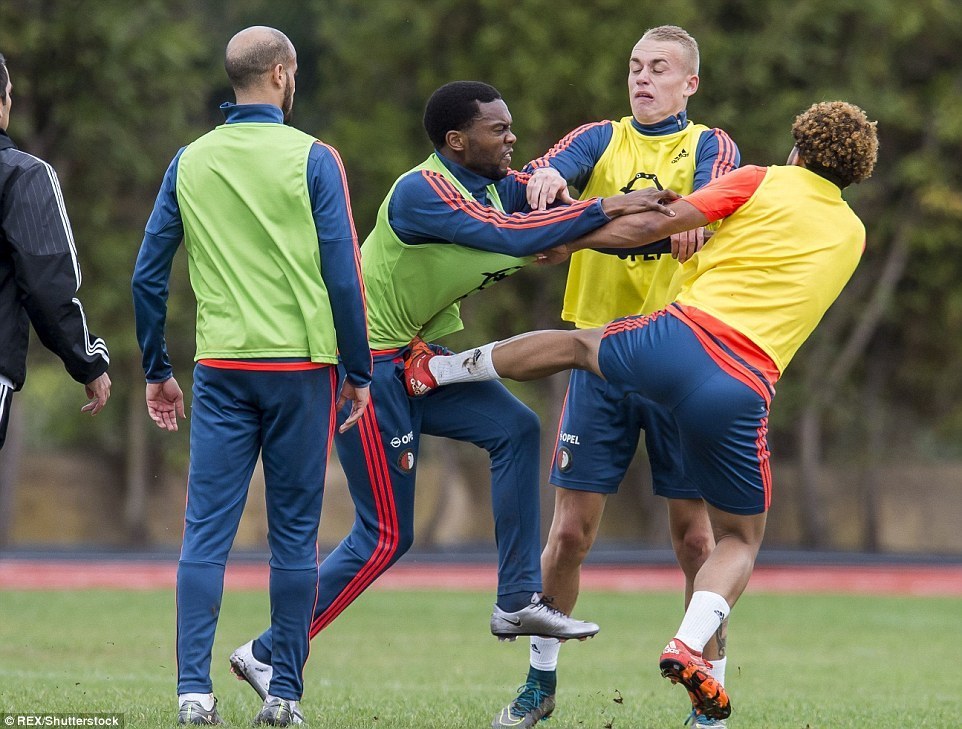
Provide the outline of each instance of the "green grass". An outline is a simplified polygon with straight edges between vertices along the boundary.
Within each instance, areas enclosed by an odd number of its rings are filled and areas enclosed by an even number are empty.
[[[732,728],[827,729],[962,726],[962,688],[956,655],[962,642],[962,599],[767,595],[749,593],[736,607],[731,626],[727,686],[733,698]],[[479,593],[374,591],[366,595],[314,641],[306,673],[305,712],[312,726],[334,729],[420,729],[488,726],[492,715],[513,696],[527,669],[527,643],[500,644],[486,631],[491,597]],[[0,712],[124,712],[127,727],[171,727],[175,718],[172,592],[81,591],[77,592],[0,592]],[[562,652],[557,712],[543,729],[681,727],[687,711],[685,692],[658,676],[657,655],[680,621],[679,597],[665,594],[636,595],[592,593],[583,595],[578,613],[602,624],[602,633],[591,641],[566,645]],[[214,652],[213,675],[221,713],[228,726],[248,726],[260,703],[254,692],[228,674],[226,658],[231,650],[257,633],[268,616],[266,595],[240,592],[226,594]]]

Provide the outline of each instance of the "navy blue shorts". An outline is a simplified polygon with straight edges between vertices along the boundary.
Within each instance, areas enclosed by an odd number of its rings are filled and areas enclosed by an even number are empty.
[[[645,435],[645,445],[651,469],[654,494],[670,498],[699,499],[700,495],[696,488],[685,480],[682,464],[679,432],[672,415],[663,407],[634,393],[623,393],[593,373],[581,370],[572,370],[560,423],[558,438],[551,466],[550,483],[563,488],[609,494],[616,493],[635,454],[641,430]]]
[[[770,404],[774,391],[763,376],[703,330],[673,314],[670,308],[651,315],[629,317],[612,322],[606,327],[599,351],[599,366],[610,387],[623,393],[635,393],[664,407],[673,417],[679,433],[684,474],[705,501],[723,511],[739,514],[762,514],[770,505],[771,483],[767,430]]]

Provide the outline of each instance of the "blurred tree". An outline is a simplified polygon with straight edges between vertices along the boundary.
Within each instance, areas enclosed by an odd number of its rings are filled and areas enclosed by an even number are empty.
[[[93,428],[78,416],[62,416],[70,384],[42,352],[32,355],[31,375],[45,391],[25,390],[27,444],[92,443],[114,461],[129,498],[131,526],[143,517],[143,486],[134,486],[148,464],[186,458],[186,437],[142,437],[146,425],[127,283],[143,227],[166,164],[178,148],[221,119],[215,105],[232,97],[220,64],[227,38],[246,24],[268,23],[288,32],[300,54],[295,124],[339,148],[348,172],[359,236],[364,237],[392,180],[431,151],[420,124],[424,102],[437,85],[459,78],[481,79],[499,87],[515,119],[517,168],[583,122],[627,115],[626,56],[646,28],[667,22],[684,26],[698,39],[702,52],[701,87],[689,104],[692,119],[727,129],[741,146],[743,163],[774,164],[788,157],[792,117],[817,100],[841,98],[858,104],[879,121],[882,152],[874,179],[845,193],[869,229],[866,254],[855,278],[781,382],[770,436],[778,460],[801,463],[804,483],[798,496],[806,545],[832,544],[824,518],[833,503],[820,478],[822,462],[862,464],[865,514],[851,514],[864,525],[865,546],[875,543],[873,476],[880,457],[962,457],[962,338],[949,336],[962,328],[962,259],[953,255],[962,215],[962,5],[954,0],[816,0],[788,5],[777,0],[680,1],[637,11],[613,0],[559,7],[548,0],[334,0],[281,3],[256,0],[163,1],[4,0],[0,7],[0,50],[10,59],[17,103],[10,132],[23,148],[49,158],[61,175],[85,270],[84,296],[97,332],[106,335],[113,355],[116,399]],[[531,269],[463,304],[468,333],[450,337],[455,347],[535,328],[558,326],[564,269]],[[168,335],[178,374],[187,375],[193,347],[192,302],[181,255],[172,282]],[[550,441],[564,385],[564,377],[516,389],[543,416]],[[463,473],[480,490],[487,481]]]
[[[822,0],[787,7],[777,2],[751,3],[751,14],[741,2],[717,4],[708,14],[728,31],[727,42],[738,48],[738,58],[728,58],[729,72],[722,80],[727,97],[752,112],[736,136],[750,160],[753,145],[770,139],[769,163],[784,156],[790,144],[785,128],[792,115],[816,100],[842,98],[863,106],[879,123],[881,153],[874,180],[845,193],[868,227],[867,253],[859,272],[800,355],[785,384],[775,429],[793,425],[801,476],[800,509],[803,516],[803,544],[812,547],[828,546],[826,495],[821,488],[820,469],[825,441],[841,444],[825,455],[855,461],[913,447],[900,433],[933,432],[933,427],[918,420],[939,411],[958,413],[959,399],[944,400],[943,358],[932,355],[954,346],[952,362],[962,354],[956,341],[949,345],[937,333],[948,312],[958,312],[962,302],[955,287],[944,285],[961,273],[949,252],[955,244],[960,212],[957,185],[960,175],[960,69],[958,49],[962,40],[962,7],[957,3],[929,0],[908,6],[886,0],[867,2]],[[875,496],[865,493],[861,518],[866,527],[866,547],[873,546]],[[895,431],[886,413],[912,411],[920,429]],[[883,382],[903,382],[899,390],[886,392],[880,388]],[[924,339],[929,349],[924,359],[915,355]],[[960,382],[956,367],[949,378],[957,390]],[[913,321],[933,322],[931,328],[910,326]],[[871,357],[884,351],[890,355],[880,362]],[[934,394],[938,405],[925,409]]]
[[[35,442],[83,442],[85,448],[96,450],[116,464],[126,529],[132,541],[145,533],[148,441],[141,436],[148,422],[143,404],[143,376],[133,332],[129,287],[130,273],[154,195],[168,161],[196,127],[211,76],[212,56],[205,43],[202,19],[189,11],[193,4],[176,0],[146,0],[134,6],[120,0],[90,3],[43,0],[16,0],[0,4],[0,48],[8,60],[16,100],[9,131],[20,147],[49,161],[59,174],[85,274],[81,294],[93,329],[107,340],[110,349],[114,399],[92,427],[80,415],[76,385],[61,375],[53,386],[64,396],[54,398],[43,421],[49,425]],[[190,298],[185,294],[186,276],[173,282],[170,323],[172,331],[190,335]],[[59,362],[34,345],[29,379],[42,379],[44,369],[59,367]],[[18,406],[31,411],[38,403],[29,385]],[[175,355],[189,356],[191,345],[178,342],[170,347]],[[77,413],[64,414],[64,404],[78,402]]]

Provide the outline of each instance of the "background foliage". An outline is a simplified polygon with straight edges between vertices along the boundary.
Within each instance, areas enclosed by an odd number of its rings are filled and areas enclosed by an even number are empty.
[[[881,153],[875,177],[845,194],[868,227],[867,250],[855,278],[780,384],[770,437],[779,457],[799,463],[803,496],[809,501],[802,541],[813,546],[827,541],[823,514],[830,498],[819,485],[825,463],[855,463],[865,472],[866,547],[873,546],[872,477],[891,460],[953,460],[962,456],[962,299],[957,238],[962,219],[962,4],[951,0],[813,0],[788,5],[777,0],[729,0],[629,6],[613,0],[560,6],[547,0],[421,0],[300,2],[145,0],[134,5],[120,0],[5,0],[0,6],[0,51],[7,56],[16,90],[10,134],[22,148],[50,160],[59,171],[86,275],[81,294],[94,329],[110,343],[115,401],[93,424],[80,416],[77,387],[64,376],[58,360],[34,345],[27,388],[16,398],[25,449],[83,449],[113,463],[122,492],[141,494],[151,473],[184,467],[186,439],[147,431],[128,282],[146,219],[167,164],[177,149],[219,121],[218,103],[232,98],[221,65],[225,41],[242,26],[263,22],[286,31],[299,51],[299,73],[294,124],[338,147],[347,166],[359,234],[366,235],[389,183],[430,151],[419,122],[425,99],[440,84],[456,78],[483,79],[500,88],[515,118],[517,164],[540,154],[564,134],[584,122],[628,114],[624,71],[629,50],[646,28],[666,22],[684,26],[699,40],[702,54],[701,87],[690,103],[691,118],[726,129],[740,145],[744,163],[780,163],[789,153],[791,118],[814,101],[839,98],[859,104],[880,123]],[[557,324],[564,270],[531,270],[464,305],[470,333],[453,337],[452,346]],[[172,283],[168,339],[181,385],[189,385],[193,306],[181,255]],[[556,379],[518,389],[551,424],[564,382]],[[133,539],[144,508],[128,505]]]

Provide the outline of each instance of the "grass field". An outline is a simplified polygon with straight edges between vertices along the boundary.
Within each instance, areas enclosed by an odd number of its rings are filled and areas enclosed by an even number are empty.
[[[962,684],[955,655],[962,643],[962,599],[747,594],[736,608],[732,622],[727,686],[733,699],[732,729],[962,727]],[[328,728],[421,729],[488,726],[493,714],[512,697],[527,668],[527,643],[500,644],[486,632],[491,600],[483,593],[374,591],[366,595],[312,643],[303,707],[310,725]],[[172,592],[87,591],[67,592],[0,592],[0,713],[123,712],[127,727],[170,727],[176,723]],[[676,595],[584,594],[578,613],[602,624],[602,633],[590,642],[569,644],[562,650],[557,711],[543,729],[609,729],[681,727],[687,712],[685,691],[658,676],[656,658],[681,617]],[[229,674],[226,659],[231,650],[257,633],[268,616],[266,596],[253,592],[229,592],[225,596],[214,654],[213,675],[220,710],[227,726],[247,726],[261,703],[252,690]]]

